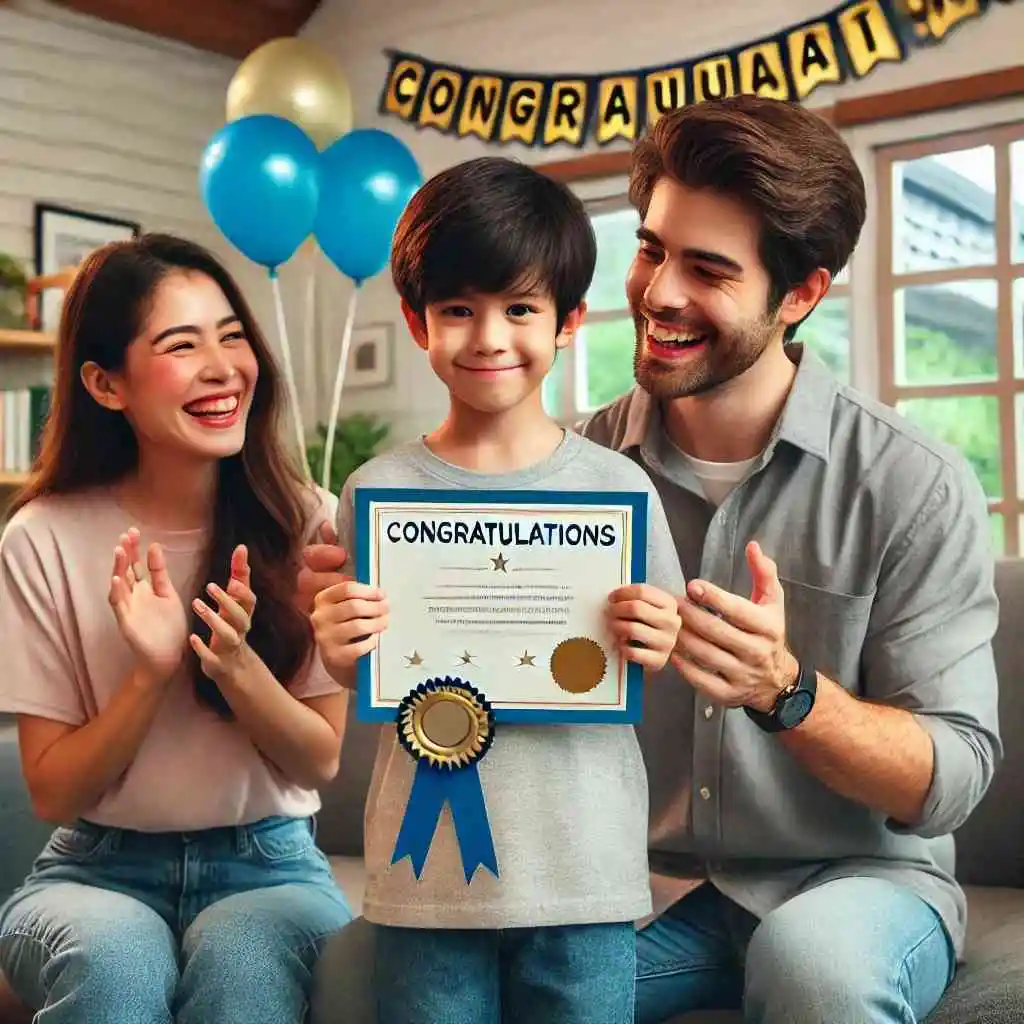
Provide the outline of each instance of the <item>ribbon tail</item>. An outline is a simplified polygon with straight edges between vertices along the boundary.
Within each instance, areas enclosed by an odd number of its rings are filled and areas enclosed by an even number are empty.
[[[396,842],[391,864],[397,863],[405,857],[410,856],[416,879],[421,876],[445,800],[449,776],[431,768],[423,761],[417,763],[417,767],[402,823]]]
[[[487,867],[496,878],[499,874],[496,856],[482,788],[477,767],[475,763],[452,773],[447,779],[447,797],[450,805],[454,827],[459,845],[467,884],[471,881],[478,867]]]

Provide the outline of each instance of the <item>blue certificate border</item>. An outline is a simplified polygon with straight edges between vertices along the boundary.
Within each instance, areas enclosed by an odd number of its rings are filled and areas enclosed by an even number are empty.
[[[370,536],[372,503],[381,501],[434,503],[448,501],[473,504],[551,505],[629,505],[632,510],[630,583],[647,582],[647,544],[648,494],[642,491],[487,490],[356,487],[354,491],[354,543],[357,581],[370,582]],[[625,662],[626,708],[605,711],[592,708],[578,711],[494,708],[494,718],[498,722],[584,724],[638,723],[642,713],[643,667],[633,662]],[[360,657],[357,668],[357,716],[367,722],[395,722],[397,708],[371,707],[371,654]],[[469,681],[486,695],[485,681],[469,677]]]

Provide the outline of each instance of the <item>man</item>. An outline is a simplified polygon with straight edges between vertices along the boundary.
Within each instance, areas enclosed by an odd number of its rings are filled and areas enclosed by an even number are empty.
[[[965,460],[882,406],[837,383],[815,354],[789,341],[847,262],[866,216],[863,180],[843,139],[814,113],[776,101],[739,97],[689,106],[662,118],[633,153],[629,196],[643,218],[627,291],[636,326],[635,389],[589,419],[583,433],[634,458],[653,478],[666,508],[689,590],[679,598],[683,624],[674,660],[683,681],[671,692],[650,693],[641,730],[651,787],[650,856],[659,914],[638,932],[637,1020],[646,1024],[697,1008],[742,1007],[745,1020],[759,1024],[836,1024],[922,1020],[942,997],[963,948],[966,906],[954,874],[953,834],[985,793],[1001,754],[991,639],[998,619],[985,497]],[[310,569],[336,568],[328,548],[308,552]]]

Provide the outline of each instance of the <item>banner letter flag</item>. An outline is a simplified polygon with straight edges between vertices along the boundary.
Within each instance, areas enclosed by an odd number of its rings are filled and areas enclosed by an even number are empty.
[[[728,50],[668,60],[660,66],[581,74],[571,72],[532,74],[438,63],[410,53],[388,51],[389,67],[379,101],[379,112],[418,127],[457,137],[473,135],[496,146],[517,143],[530,147],[606,145],[617,140],[635,141],[663,115],[684,105],[745,93],[785,101],[805,102],[817,89],[868,76],[881,64],[909,60],[915,46],[941,44],[958,27],[986,14],[996,2],[1007,6],[1011,0],[848,0],[821,16],[783,28],[770,37],[748,41]]]

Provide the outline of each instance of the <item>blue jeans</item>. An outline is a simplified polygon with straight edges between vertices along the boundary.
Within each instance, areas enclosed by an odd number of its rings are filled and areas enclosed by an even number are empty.
[[[629,923],[494,930],[459,930],[376,927],[377,1024],[632,1024],[634,1018],[635,928]]]
[[[19,997],[37,1012],[36,1024],[212,1024],[300,1024],[306,1016],[312,971],[323,941],[351,920],[351,912],[314,840],[312,820],[271,818],[253,825],[184,833],[146,834],[80,822],[71,828],[57,828],[23,884],[0,910],[0,966]]]
[[[856,877],[829,882],[798,895],[760,921],[705,883],[637,935],[637,1024],[654,1024],[690,1010],[743,1008],[744,1021],[753,1024],[914,1024],[930,1014],[953,977],[956,959],[944,927],[935,911],[911,891],[878,878]]]

